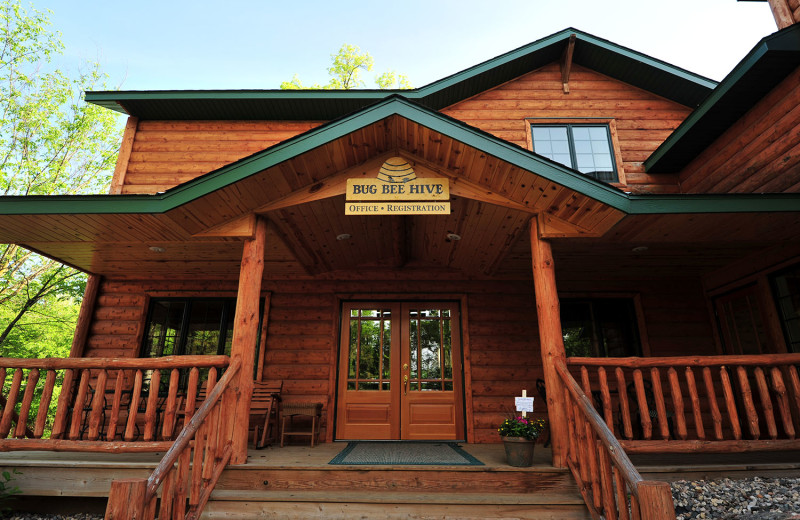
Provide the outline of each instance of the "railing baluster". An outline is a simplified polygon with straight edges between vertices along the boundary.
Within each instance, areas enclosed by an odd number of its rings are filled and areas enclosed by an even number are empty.
[[[754,371],[761,402],[761,407],[765,420],[767,431],[771,439],[777,439],[777,428],[774,415],[773,407],[769,393],[769,390],[763,369],[760,367],[756,367]]]
[[[63,438],[66,432],[66,424],[73,384],[75,376],[75,370],[68,368],[65,372],[60,394],[58,399],[56,415],[54,420],[51,438],[55,439],[59,439]]]
[[[607,425],[613,434],[615,432],[612,406],[606,371],[604,367],[598,367],[598,378],[603,405],[604,417]]]
[[[164,478],[164,484],[161,490],[161,506],[157,516],[160,518],[172,518],[172,507],[175,503],[175,469],[174,467],[169,470]]]
[[[627,486],[619,470],[615,465],[612,468],[615,485],[614,487],[616,492],[617,509],[619,516],[619,520],[629,520],[629,510],[630,506],[627,489]]]
[[[745,412],[747,418],[750,435],[753,439],[759,439],[760,433],[758,415],[754,403],[750,386],[748,375],[745,367],[741,365],[737,367],[737,374]]]
[[[10,432],[13,418],[15,414],[15,409],[23,376],[23,368],[16,368],[12,377],[12,381],[0,423],[0,439],[6,438]]]
[[[83,419],[83,414],[89,387],[89,379],[90,373],[89,369],[83,369],[81,372],[81,376],[77,395],[73,405],[72,416],[70,425],[69,436],[69,440],[77,440],[81,435],[81,427]]]
[[[711,371],[709,367],[704,367],[702,372],[711,413],[715,436],[717,440],[723,440],[722,421],[721,413],[719,407]]]
[[[686,440],[688,436],[684,407],[684,402],[681,388],[677,372],[674,367],[670,367],[668,371],[668,377],[672,399],[677,433],[677,437],[682,440]]]
[[[162,433],[162,438],[167,439],[172,439],[175,425],[176,410],[177,402],[177,394],[179,385],[180,371],[177,369],[173,369],[170,374],[170,378],[166,408],[164,414]]]
[[[800,378],[797,371],[796,366],[792,365],[787,366],[787,371],[792,390],[792,400],[794,404],[794,416],[797,417],[796,428],[800,427]]]
[[[199,376],[199,371],[196,367],[191,369],[189,375],[187,393],[185,406],[184,421],[184,427],[190,421],[194,413],[196,404]]]
[[[200,492],[202,484],[202,469],[205,456],[208,427],[208,420],[206,420],[195,435],[193,461],[191,475],[191,481],[189,497],[189,509],[191,509],[199,503]]]
[[[633,438],[631,419],[625,377],[623,370],[618,366],[615,371],[617,382],[617,388],[623,422],[623,426],[625,438],[629,439]]]
[[[30,432],[27,425],[30,410],[39,376],[39,370],[33,367],[29,372],[22,403],[15,431],[15,437],[20,438],[26,437],[26,433]]]
[[[723,393],[725,399],[726,407],[734,439],[741,440],[742,436],[741,427],[732,387],[727,367],[723,366],[720,369],[720,378],[722,383]]]
[[[617,512],[618,508],[615,502],[613,489],[614,485],[610,459],[605,449],[602,449],[602,446],[596,446],[599,453],[599,470],[602,486],[599,499],[601,499],[603,516],[605,520],[617,520]],[[599,508],[596,503],[596,507]]]
[[[702,415],[702,412],[694,374],[690,366],[685,369],[685,375],[690,398],[692,405],[695,428],[698,439],[703,440],[706,438]]]
[[[658,368],[654,367],[651,370],[651,379],[657,415],[659,423],[659,428],[662,439],[668,440],[670,436],[670,432],[669,427],[664,396],[660,376],[660,372]]]
[[[49,407],[51,402],[56,379],[56,374],[54,370],[47,370],[47,373],[36,419],[34,434],[35,438],[40,439],[44,433],[45,428],[48,415]]]
[[[134,385],[132,393],[130,405],[124,437],[125,441],[130,441],[134,439],[135,435],[136,425],[139,407],[139,402],[141,395],[143,384],[143,374],[142,370],[136,370],[134,377]]]
[[[100,432],[101,420],[105,405],[105,393],[107,377],[107,370],[101,370],[97,378],[94,396],[91,402],[91,408],[89,416],[89,440],[97,440]]]
[[[106,431],[106,440],[113,441],[116,436],[121,407],[122,393],[124,388],[125,378],[123,370],[119,370],[116,378],[111,413]]]
[[[178,519],[185,519],[189,482],[189,478],[192,450],[187,448],[182,453],[178,461],[177,482],[177,490],[176,495],[174,517]]]
[[[792,420],[786,388],[780,369],[774,366],[771,370],[771,376],[774,390],[777,397],[777,402],[784,432],[788,438],[795,439],[795,429]]]
[[[649,440],[652,438],[652,422],[650,417],[646,394],[641,370],[637,369],[633,373],[633,377],[639,410],[640,418],[640,422],[642,427],[644,439]]]
[[[160,370],[153,370],[149,384],[147,404],[145,414],[145,419],[144,440],[149,441],[153,440],[155,436],[155,432],[156,424],[161,373]]]

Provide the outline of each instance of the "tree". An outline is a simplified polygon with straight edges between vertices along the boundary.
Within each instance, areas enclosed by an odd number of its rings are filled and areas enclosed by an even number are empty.
[[[319,89],[329,90],[334,89],[343,89],[347,90],[364,87],[365,83],[361,76],[362,71],[368,72],[372,70],[374,63],[373,57],[368,52],[362,53],[358,46],[343,44],[337,54],[331,55],[333,65],[327,69],[331,79],[328,84],[323,86],[316,84],[309,87],[303,85],[296,73],[291,81],[281,83],[280,88],[286,90]],[[399,74],[394,71],[387,71],[376,77],[375,82],[380,89],[389,89],[393,88],[406,89],[412,88],[408,78],[403,74]]]
[[[22,8],[19,0],[6,0],[0,7],[0,30],[2,34],[0,53],[0,195],[25,195],[95,193],[106,191],[119,145],[119,125],[113,113],[82,101],[82,91],[105,87],[97,64],[90,64],[73,78],[53,66],[54,59],[64,51],[59,33],[50,31],[47,13]],[[85,276],[76,270],[12,244],[0,246],[0,345],[3,355],[15,355],[25,348],[23,343],[35,342],[43,346],[52,342],[51,326],[74,322],[79,301],[85,286]],[[48,351],[48,355],[63,355],[63,348],[69,348],[69,338],[60,341],[59,354]]]

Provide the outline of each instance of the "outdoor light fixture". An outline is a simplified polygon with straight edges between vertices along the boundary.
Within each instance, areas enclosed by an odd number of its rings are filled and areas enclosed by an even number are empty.
[[[452,241],[456,241],[461,240],[461,236],[455,233],[449,233],[446,235],[448,240]]]
[[[632,248],[632,252],[637,253],[639,253],[647,251],[649,248],[646,246],[639,246]]]
[[[150,246],[149,249],[151,252],[158,253],[163,253],[167,250],[165,248],[157,246]]]
[[[339,241],[343,241],[348,240],[351,238],[351,235],[347,233],[343,233],[338,235],[337,235],[336,239]]]

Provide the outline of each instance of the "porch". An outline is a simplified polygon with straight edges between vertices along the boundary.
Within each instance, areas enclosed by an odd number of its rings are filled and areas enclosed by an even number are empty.
[[[227,467],[201,518],[277,518],[281,517],[328,518],[349,515],[394,515],[398,518],[407,518],[417,514],[483,518],[509,516],[516,518],[583,519],[590,517],[578,490],[566,470],[552,467],[550,449],[537,444],[532,468],[512,468],[505,463],[502,445],[493,444],[463,444],[463,449],[483,462],[485,466],[332,466],[327,463],[345,447],[346,443],[326,443],[313,448],[306,446],[271,447],[263,450],[249,450],[247,464]],[[16,508],[41,511],[45,507],[69,507],[75,511],[104,511],[112,479],[146,478],[157,465],[164,453],[110,454],[108,453],[0,452],[0,468],[21,470],[18,482],[24,493]],[[692,454],[678,458],[662,455],[634,455],[633,460],[645,478],[664,481],[732,478],[796,476],[800,470],[800,452],[763,454]]]

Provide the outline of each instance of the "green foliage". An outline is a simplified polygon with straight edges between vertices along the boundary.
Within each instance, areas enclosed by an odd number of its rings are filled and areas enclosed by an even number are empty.
[[[72,194],[106,192],[119,144],[119,124],[112,112],[82,101],[82,91],[106,87],[97,64],[88,64],[83,71],[70,75],[53,66],[54,59],[64,51],[59,33],[50,31],[47,13],[25,9],[19,0],[9,0],[0,5],[0,29],[3,45],[0,49],[0,195]],[[74,270],[11,243],[0,248],[0,354],[10,357],[41,357],[45,355],[63,356],[67,354],[77,306],[85,285],[85,276]]]
[[[544,430],[546,423],[544,419],[530,419],[520,416],[506,419],[505,419],[498,429],[500,436],[517,437],[521,437],[530,440],[535,440]]]
[[[367,52],[361,53],[361,49],[357,45],[343,44],[337,54],[331,55],[332,65],[327,70],[331,78],[328,84],[324,85],[315,84],[311,86],[304,86],[296,73],[290,81],[281,83],[280,88],[284,90],[322,89],[327,90],[346,90],[365,87],[366,83],[362,78],[361,73],[371,71],[374,65],[374,58]],[[392,88],[407,89],[412,88],[409,79],[403,74],[399,74],[393,71],[387,71],[376,77],[375,82],[380,89],[388,89]]]
[[[13,475],[18,475],[22,473],[14,468],[11,472],[5,470],[0,475],[0,512],[7,511],[9,510],[8,503],[13,496],[22,493],[18,486],[10,484],[12,481],[16,480]]]

